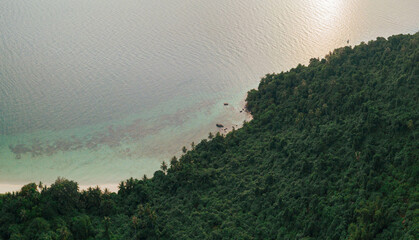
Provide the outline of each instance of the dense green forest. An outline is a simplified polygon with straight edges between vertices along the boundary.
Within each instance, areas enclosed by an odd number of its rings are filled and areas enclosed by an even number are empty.
[[[117,194],[94,188],[79,192],[77,182],[59,178],[49,187],[34,183],[26,185],[19,192],[0,195],[0,239],[244,239],[419,239],[419,33],[412,35],[399,35],[334,50],[322,59],[311,59],[308,66],[300,66],[279,74],[267,74],[261,81],[258,89],[248,92],[247,106],[254,119],[226,135],[210,135],[199,143],[188,148],[178,160],[175,156],[149,179],[130,179],[121,183]]]

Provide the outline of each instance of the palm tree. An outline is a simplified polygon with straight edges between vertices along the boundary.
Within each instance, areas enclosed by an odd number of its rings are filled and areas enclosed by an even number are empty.
[[[177,156],[173,156],[173,157],[170,162],[171,168],[175,169],[173,168],[175,168],[177,163],[178,163],[178,161],[176,157]]]
[[[166,163],[164,162],[166,161],[163,161],[160,168],[161,168],[161,169],[166,175],[168,167]]]

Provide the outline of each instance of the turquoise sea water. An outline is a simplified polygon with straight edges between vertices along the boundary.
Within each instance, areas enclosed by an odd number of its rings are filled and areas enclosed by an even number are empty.
[[[250,117],[242,111],[247,90],[257,87],[260,77],[267,73],[285,71],[299,63],[306,64],[311,57],[321,57],[335,48],[350,45],[384,36],[401,33],[413,33],[419,30],[419,2],[415,0],[393,1],[356,0],[236,1],[166,0],[157,1],[141,0],[53,0],[2,0],[0,7],[0,192],[11,190],[31,181],[50,183],[60,176],[75,180],[84,186],[99,185],[115,188],[119,181],[131,177],[151,176],[163,160],[168,161],[172,155],[180,155],[180,149],[207,136],[209,132],[221,131],[214,124],[221,123],[230,129]]]

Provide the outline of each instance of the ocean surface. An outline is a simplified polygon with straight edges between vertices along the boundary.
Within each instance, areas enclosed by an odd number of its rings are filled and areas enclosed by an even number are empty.
[[[82,187],[97,185],[116,190],[119,182],[130,177],[141,178],[144,174],[151,177],[164,159],[167,163],[173,155],[179,156],[183,147],[207,137],[209,132],[227,132],[251,117],[243,110],[247,91],[257,87],[259,80],[267,73],[286,71],[299,63],[307,64],[311,57],[322,57],[335,48],[401,33],[414,33],[419,31],[419,0],[243,0],[239,1],[165,0],[1,0],[0,5],[0,192],[19,189],[22,184],[41,181],[50,185],[58,176],[77,181]],[[224,124],[227,130],[216,128],[216,123]]]

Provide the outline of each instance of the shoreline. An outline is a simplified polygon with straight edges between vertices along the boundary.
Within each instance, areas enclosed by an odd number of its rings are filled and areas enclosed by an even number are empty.
[[[224,126],[222,127],[216,127],[218,128],[216,132],[221,134],[225,136],[226,135],[231,132],[232,132],[233,128],[236,130],[241,128],[243,126],[243,122],[246,121],[246,122],[250,122],[253,118],[252,114],[249,112],[246,106],[247,92],[245,96],[245,97],[238,102],[238,106],[230,105],[228,103],[227,107],[224,103],[224,107],[230,108],[232,110],[244,115],[244,120],[241,122],[237,124],[232,123],[226,124],[220,123]]]
[[[246,106],[247,92],[245,96],[235,104],[222,107],[228,111],[232,111],[237,112],[237,116],[243,116],[244,120],[240,122],[230,122],[226,124],[221,128],[217,128],[214,134],[219,133],[225,136],[235,128],[236,130],[242,127],[244,121],[248,122],[252,120],[253,118],[252,114],[246,109]],[[75,179],[68,178],[66,179],[71,180],[77,182],[79,187],[79,191],[85,190],[90,187],[95,188],[93,187],[99,186],[102,191],[106,189],[111,192],[116,192],[119,190],[119,186],[120,182],[124,181],[129,178],[123,177],[117,183],[95,184],[79,184],[79,180]],[[0,183],[0,194],[4,194],[9,193],[20,191],[23,186],[33,182],[29,181],[24,183],[18,184],[20,183],[10,183],[4,182]],[[53,182],[49,183],[49,182],[45,185],[50,186]],[[156,168],[153,172],[160,170]],[[224,119],[228,121],[233,119]],[[206,138],[204,136],[201,140]],[[37,184],[39,181],[34,182]]]
[[[22,187],[26,185],[32,183],[30,182],[23,184],[2,183],[0,183],[0,194],[4,194],[16,192],[21,190]],[[80,191],[86,190],[90,187],[94,188],[98,186],[103,192],[106,188],[109,192],[113,192],[117,193],[118,191],[119,183],[117,184],[99,184],[93,185],[95,184],[89,185],[78,185]],[[76,180],[69,179],[69,180],[77,182]],[[51,186],[49,185],[45,185],[49,187]]]

